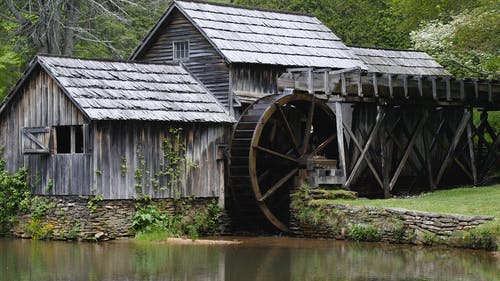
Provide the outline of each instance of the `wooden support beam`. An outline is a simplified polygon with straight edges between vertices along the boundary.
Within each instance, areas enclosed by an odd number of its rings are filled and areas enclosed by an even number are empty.
[[[323,74],[323,83],[324,91],[325,95],[330,96],[332,91],[330,88],[329,79],[330,76],[328,71],[325,71]]]
[[[471,171],[473,179],[473,183],[475,186],[478,182],[476,164],[475,160],[474,147],[474,136],[472,130],[472,125],[473,127],[472,120],[468,122],[467,128],[468,148],[469,155],[470,159],[470,163]]]
[[[423,97],[424,95],[423,90],[422,77],[420,76],[417,77],[417,82],[418,90],[420,97]]]
[[[428,112],[425,110],[417,125],[415,130],[412,135],[403,155],[402,159],[401,159],[393,176],[390,182],[390,189],[391,191],[394,187],[406,163],[416,141],[418,136],[422,130],[423,127],[428,117]]]
[[[337,136],[337,141],[339,157],[339,163],[338,161],[339,168],[342,172],[342,176],[345,181],[345,179],[347,174],[346,167],[346,156],[345,143],[344,141],[345,139],[343,127],[343,123],[342,104],[336,101],[334,110],[336,119],[336,129],[338,137]]]
[[[451,88],[450,77],[445,77],[446,96],[446,100],[448,101],[452,101],[451,90]]]
[[[361,78],[361,71],[357,71],[356,74],[357,93],[359,97],[363,97],[362,83]]]
[[[343,96],[347,96],[347,89],[345,73],[341,72],[343,73],[340,73],[341,86],[341,95]]]
[[[449,164],[452,159],[453,155],[458,144],[467,125],[471,118],[471,115],[469,111],[465,111],[461,121],[460,122],[457,129],[454,137],[446,155],[441,167],[440,168],[435,181],[436,187],[440,182],[445,171]]]
[[[464,80],[462,77],[460,80],[459,78],[460,88],[460,99],[461,101],[465,101],[466,99]]]
[[[374,95],[375,97],[379,97],[378,86],[377,74],[376,73],[372,73],[372,83],[374,91]]]
[[[394,99],[394,94],[393,83],[392,78],[393,78],[391,74],[388,74],[387,78],[388,80],[388,86],[391,100],[393,97]]]
[[[491,83],[488,83],[488,101],[491,103],[493,103],[492,86]]]
[[[366,157],[369,149],[373,142],[386,115],[385,110],[380,110],[377,114],[375,125],[374,125],[369,137],[364,147],[362,147],[354,134],[344,123],[344,127],[354,142],[357,148],[360,149],[361,153],[356,162],[347,180],[346,181],[345,186],[348,190],[352,184],[359,169],[363,160],[365,160],[382,189],[383,187],[383,183],[379,176],[377,171],[371,162]]]
[[[430,80],[431,78],[432,88],[432,93],[433,99],[437,101],[438,99],[437,90],[436,77],[431,77]]]
[[[473,79],[474,89],[474,95],[476,100],[479,100],[479,88],[478,81],[477,79]]]
[[[313,75],[312,68],[307,71],[308,79],[307,77],[308,93],[310,94],[314,94],[314,88],[313,79]]]
[[[401,78],[403,81],[404,96],[407,100],[409,98],[408,83],[408,76],[406,75],[402,75]]]
[[[436,186],[434,182],[432,166],[432,160],[430,148],[429,144],[425,135],[425,131],[427,130],[424,130],[424,136],[423,141],[425,158],[426,162],[427,175],[429,183],[430,189],[431,190],[435,190],[436,188]]]

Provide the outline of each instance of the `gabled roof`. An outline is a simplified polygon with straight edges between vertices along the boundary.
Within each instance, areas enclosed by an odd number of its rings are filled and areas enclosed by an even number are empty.
[[[37,56],[28,69],[31,71],[35,68],[32,64],[38,64],[56,81],[63,91],[90,120],[134,120],[157,121],[196,122],[234,122],[234,120],[212,94],[181,65],[175,65],[95,60],[62,57],[42,56]],[[18,85],[11,94],[12,95],[23,85]],[[0,109],[0,113],[6,107],[5,103]],[[24,78],[29,77],[29,73],[25,73]]]
[[[183,1],[174,1],[140,46],[135,51],[131,58],[135,59],[144,51],[149,41],[155,37],[174,9],[178,9],[207,39],[228,63],[249,63],[291,66],[301,66],[343,68],[357,67],[364,69],[364,65],[336,35],[313,16],[276,11],[270,11],[224,4]]]
[[[424,52],[409,50],[394,50],[360,47],[351,47],[352,52],[359,57],[365,64],[370,72],[375,72],[395,74],[418,75],[444,76],[448,76],[452,75],[448,72],[430,56]]]

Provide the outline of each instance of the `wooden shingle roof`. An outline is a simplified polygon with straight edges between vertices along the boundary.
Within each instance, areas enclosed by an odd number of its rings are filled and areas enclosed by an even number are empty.
[[[442,76],[450,76],[450,73],[448,72],[430,56],[424,52],[409,50],[392,50],[371,48],[359,47],[351,47],[352,51],[364,62],[370,72],[388,73],[393,74],[419,75]]]
[[[313,16],[274,11],[270,11],[231,5],[190,1],[175,1],[148,36],[143,43],[133,54],[132,58],[136,57],[141,53],[143,48],[165,21],[174,8],[179,9],[212,44],[229,63],[248,63],[277,65],[301,67],[315,67],[346,68],[357,67],[364,69],[364,65],[336,35]]]
[[[69,97],[83,112],[90,120],[134,120],[157,121],[194,122],[226,122],[230,123],[235,121],[210,92],[181,65],[156,64],[114,61],[105,61],[74,58],[43,56],[38,56],[33,63],[39,63],[58,84]]]

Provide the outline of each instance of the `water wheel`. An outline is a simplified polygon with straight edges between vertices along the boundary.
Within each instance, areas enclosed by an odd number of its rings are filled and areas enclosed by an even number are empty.
[[[315,157],[321,157],[325,159],[337,159],[337,151],[335,118],[332,112],[324,102],[311,95],[303,94],[292,94],[288,95],[275,95],[262,98],[247,108],[243,113],[234,130],[230,148],[230,187],[234,213],[233,219],[248,228],[266,228],[269,224],[284,232],[288,231],[289,204],[290,204],[289,194],[292,187],[298,187],[305,178],[310,167],[311,159]]]

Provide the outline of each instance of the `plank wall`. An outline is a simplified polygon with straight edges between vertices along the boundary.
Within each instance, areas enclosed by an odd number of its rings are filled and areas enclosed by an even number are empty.
[[[229,70],[224,60],[214,48],[196,28],[191,23],[191,22],[176,9],[170,14],[170,18],[160,29],[156,36],[152,41],[153,43],[144,50],[135,60],[154,62],[160,63],[173,61],[173,42],[178,41],[189,40],[189,59],[181,61],[217,98],[226,108],[229,108],[228,94],[229,92]]]
[[[56,194],[67,195],[88,194],[90,190],[89,168],[91,159],[88,154],[23,154],[23,128],[48,127],[63,125],[82,125],[89,122],[79,110],[61,90],[53,79],[43,71],[35,70],[27,81],[25,87],[21,88],[4,112],[0,118],[0,147],[4,148],[3,156],[7,161],[8,171],[13,172],[24,166],[28,168],[30,179],[35,188],[34,193],[39,194]]]
[[[225,139],[229,129],[227,125],[205,123],[201,124],[185,124],[130,122],[98,122],[93,125],[93,142],[95,146],[93,152],[94,164],[93,171],[95,175],[93,184],[96,194],[101,194],[108,199],[125,199],[134,198],[143,194],[156,198],[193,196],[198,197],[217,197],[223,194],[224,182],[223,171],[224,167],[223,160],[218,158],[218,144],[227,143]],[[178,185],[175,189],[168,187],[168,177],[162,176],[157,176],[158,171],[168,169],[168,158],[164,156],[163,141],[167,138],[172,138],[168,128],[182,128],[181,141],[185,146],[186,160],[184,172]]]

